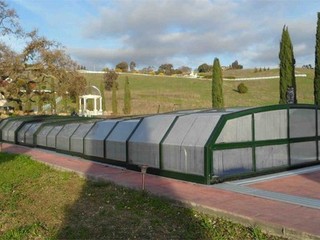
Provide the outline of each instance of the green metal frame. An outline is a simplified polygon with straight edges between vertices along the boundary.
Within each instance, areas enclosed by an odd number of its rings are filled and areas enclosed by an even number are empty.
[[[256,175],[257,173],[262,174],[265,172],[270,172],[270,169],[262,170],[256,170],[256,158],[255,153],[256,147],[272,145],[279,145],[286,144],[288,147],[288,167],[296,167],[291,165],[290,146],[291,143],[302,142],[315,141],[317,149],[317,158],[314,162],[319,161],[319,152],[318,148],[319,144],[318,127],[318,113],[319,107],[315,105],[303,104],[298,105],[276,105],[254,108],[248,109],[241,111],[222,115],[220,119],[205,146],[205,168],[204,175],[206,179],[206,184],[209,184],[215,181],[216,176],[213,176],[213,166],[214,162],[213,155],[213,151],[218,150],[230,149],[239,148],[252,148],[252,166],[253,166],[251,174]],[[262,140],[256,141],[255,138],[255,123],[254,114],[262,112],[274,111],[277,110],[287,110],[287,138],[281,139]],[[216,142],[228,120],[229,120],[249,115],[253,116],[251,120],[252,134],[251,141],[243,142],[217,143]],[[290,109],[309,109],[315,111],[315,116],[316,132],[315,136],[308,137],[290,138]],[[244,172],[243,176],[250,176],[250,174]],[[241,177],[240,173],[237,177]],[[276,166],[274,171],[277,171]]]

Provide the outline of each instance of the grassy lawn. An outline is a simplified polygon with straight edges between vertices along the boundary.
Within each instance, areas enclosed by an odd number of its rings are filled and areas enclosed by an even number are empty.
[[[118,112],[122,113],[123,104],[124,80],[127,75],[129,77],[132,100],[132,115],[155,113],[159,112],[165,112],[182,109],[207,108],[211,108],[211,80],[206,78],[200,79],[195,79],[178,77],[158,76],[151,76],[127,74],[121,74],[118,79],[119,83],[118,98]],[[268,79],[264,80],[259,80],[243,81],[248,88],[247,94],[240,94],[236,91],[239,81],[224,81],[223,85],[224,91],[225,107],[251,107],[278,104],[279,98],[279,79]],[[298,103],[313,103],[313,71],[306,69],[297,69],[296,73],[306,73],[308,77],[297,77],[297,85]],[[279,75],[279,70],[275,69],[254,73],[253,69],[249,70],[228,70],[223,72],[224,76],[239,77],[251,77],[272,76]],[[103,79],[103,74],[85,74],[87,81],[92,84],[98,86]],[[106,102],[107,110],[111,111],[111,92],[106,92]]]
[[[184,207],[175,202],[160,198],[141,191],[135,191],[107,183],[88,181],[72,173],[60,172],[40,163],[36,162],[25,156],[19,155],[0,153],[0,239],[116,239],[283,239],[263,234],[257,227],[247,227],[219,218],[214,218]]]

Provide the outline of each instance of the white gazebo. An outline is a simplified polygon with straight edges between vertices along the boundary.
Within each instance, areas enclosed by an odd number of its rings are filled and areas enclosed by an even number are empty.
[[[101,115],[103,114],[102,105],[102,98],[101,91],[95,86],[87,86],[85,90],[85,94],[79,97],[79,115],[84,116],[92,116]],[[92,110],[88,109],[88,100],[93,100],[93,108]]]

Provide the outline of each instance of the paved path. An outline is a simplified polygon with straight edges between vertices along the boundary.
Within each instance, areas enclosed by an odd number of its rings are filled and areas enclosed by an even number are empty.
[[[235,221],[251,225],[257,225],[266,230],[277,234],[281,234],[292,239],[320,239],[320,168],[315,167],[305,171],[286,174],[274,175],[267,177],[256,178],[251,181],[239,181],[209,186],[181,181],[147,174],[145,180],[145,187],[148,192],[180,201],[197,209],[210,214],[227,217]],[[81,175],[89,178],[100,179],[113,182],[120,185],[141,190],[142,184],[142,173],[85,160],[81,158],[60,154],[55,152],[36,148],[31,148],[18,145],[3,143],[2,147],[2,151],[16,153],[23,153],[32,156],[32,158],[50,165],[56,168],[76,172]],[[303,201],[299,203],[299,200],[306,200],[307,204]]]

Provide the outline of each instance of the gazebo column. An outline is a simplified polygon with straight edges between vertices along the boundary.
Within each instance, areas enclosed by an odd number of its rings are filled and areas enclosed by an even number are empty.
[[[79,114],[82,114],[82,98],[80,95],[79,100]]]
[[[101,114],[103,110],[102,109],[102,97],[99,97],[100,105],[100,107],[99,110]]]
[[[94,97],[94,114],[97,114],[97,99],[98,98]]]
[[[83,100],[84,98],[84,109],[83,107],[84,111],[83,109],[84,114],[86,114],[87,107],[86,103],[87,99],[84,95]]]

